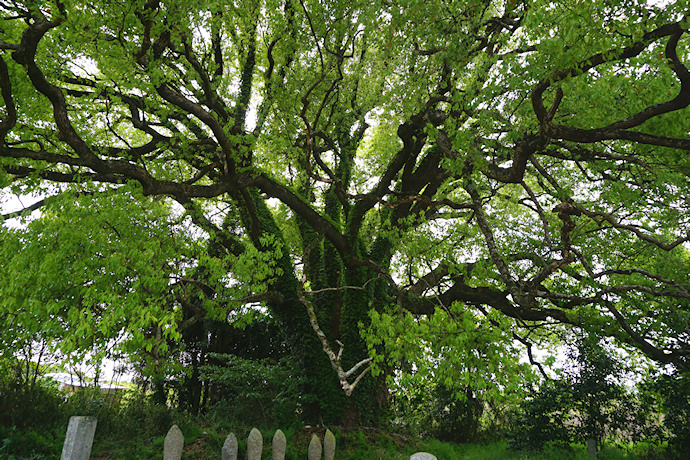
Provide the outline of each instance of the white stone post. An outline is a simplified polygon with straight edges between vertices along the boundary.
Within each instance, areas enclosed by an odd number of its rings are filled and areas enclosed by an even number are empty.
[[[74,416],[70,418],[61,456],[61,460],[89,460],[94,437],[97,423],[96,417],[86,416]]]

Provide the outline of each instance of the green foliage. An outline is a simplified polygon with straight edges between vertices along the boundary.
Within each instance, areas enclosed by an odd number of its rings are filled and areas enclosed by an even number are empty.
[[[646,408],[642,406],[638,398],[622,385],[626,376],[622,361],[593,338],[576,339],[577,347],[569,348],[566,354],[568,360],[560,378],[546,381],[522,403],[513,417],[508,435],[511,447],[518,450],[526,449],[539,450],[549,446],[568,447],[572,442],[586,443],[588,439],[594,439],[601,448],[605,440],[635,442],[644,439],[658,439],[657,427]]]
[[[685,374],[675,375],[662,374],[650,378],[642,384],[642,393],[644,403],[663,414],[662,424],[665,429],[664,437],[668,440],[669,447],[666,454],[670,458],[683,458],[687,453],[687,449],[690,444],[690,382]]]
[[[150,395],[146,395],[139,392],[132,392],[122,399],[119,404],[100,404],[104,400],[96,395],[98,401],[87,403],[95,409],[100,411],[104,417],[99,418],[99,427],[103,425],[103,439],[111,439],[116,441],[120,439],[135,439],[147,441],[154,437],[165,435],[174,422],[181,424],[189,418],[166,406],[154,402]],[[89,397],[85,394],[84,399]]]
[[[0,457],[10,459],[19,458],[55,458],[61,452],[65,434],[67,420],[72,413],[65,403],[65,394],[59,391],[54,381],[42,377],[40,368],[33,362],[12,357],[2,357],[0,361]]]
[[[442,441],[456,443],[468,443],[480,441],[486,436],[485,425],[488,421],[484,415],[486,403],[474,396],[472,391],[468,387],[464,393],[458,394],[457,389],[451,390],[441,384],[430,384],[435,386],[419,392],[416,398],[405,397],[405,392],[394,397],[394,408],[396,416],[396,421],[406,429],[424,436],[429,436]]]
[[[63,407],[64,395],[59,392],[56,385],[51,380],[41,378],[35,364],[31,362],[21,361],[15,358],[0,358],[0,427],[21,432],[30,427],[51,429],[58,421],[63,419],[65,412]]]
[[[430,434],[437,439],[450,442],[463,443],[477,441],[480,427],[480,420],[484,411],[484,402],[473,397],[471,389],[466,390],[465,398],[457,398],[455,393],[440,385],[435,390],[435,401],[429,416],[431,422]]]
[[[371,312],[371,325],[365,336],[377,370],[396,363],[403,364],[400,378],[391,378],[389,383],[398,391],[402,391],[415,380],[437,383],[449,391],[456,391],[457,398],[464,399],[466,389],[470,388],[485,400],[501,399],[505,393],[516,395],[524,385],[535,377],[528,364],[520,362],[520,351],[515,344],[510,329],[510,322],[492,312],[477,314],[466,306],[456,303],[447,309],[438,308],[433,315],[417,317],[409,313],[399,313],[394,309],[389,313]]]
[[[97,390],[85,388],[68,397],[54,388],[42,388],[32,400],[29,394],[24,395],[25,399],[15,406],[13,410],[23,409],[25,415],[20,424],[6,424],[4,417],[0,426],[0,455],[4,458],[12,459],[16,458],[51,459],[60,457],[70,416],[79,415],[97,416],[98,422],[92,453],[103,449],[110,449],[116,446],[121,455],[115,458],[151,458],[161,454],[163,446],[163,438],[172,424],[176,423],[189,433],[199,435],[200,431],[197,424],[188,418],[167,407],[152,403],[150,398],[140,394],[128,394],[121,400],[103,394]]]
[[[299,391],[302,385],[294,360],[286,358],[278,362],[270,360],[244,359],[234,355],[213,353],[209,355],[207,363],[200,368],[201,380],[215,389],[210,404],[209,415],[214,418],[240,421],[247,424],[257,424],[263,426],[290,426],[295,423],[300,400]]]
[[[0,426],[0,455],[9,460],[34,459],[50,459],[60,455],[64,438],[64,433],[60,433],[64,427],[50,427],[28,428],[20,431],[16,427]]]
[[[572,433],[567,424],[571,418],[570,409],[572,402],[567,391],[570,386],[568,382],[555,381],[547,383],[531,396],[513,416],[511,421],[512,427],[508,434],[511,447],[517,450],[531,449],[538,450],[553,446],[563,447],[569,445],[573,437]]]
[[[171,276],[179,276],[186,252],[184,238],[176,238],[170,233],[166,215],[169,211],[162,203],[134,201],[130,193],[95,193],[55,200],[41,217],[29,223],[26,227],[5,231],[1,250],[4,259],[1,289],[4,294],[0,306],[7,314],[1,338],[9,351],[36,340],[48,341],[52,352],[60,351],[68,355],[83,356],[87,351],[95,362],[108,354],[116,356],[122,351],[166,349],[166,340],[180,338],[175,326],[178,313],[170,305],[169,281]],[[162,327],[162,338],[153,337],[147,332],[154,327]],[[107,344],[118,338],[115,347]]]
[[[47,196],[42,216],[25,227],[0,229],[0,346],[11,353],[42,339],[72,359],[127,356],[158,389],[169,376],[192,375],[206,350],[204,334],[189,330],[204,321],[247,323],[258,302],[277,320],[303,379],[303,415],[312,422],[336,420],[372,424],[385,415],[386,377],[392,389],[434,381],[459,394],[469,386],[485,401],[520,397],[520,389],[535,379],[520,354],[564,324],[638,349],[652,359],[688,372],[687,324],[690,319],[688,236],[688,56],[687,1],[463,0],[343,1],[295,0],[166,0],[147,2],[6,1],[0,27],[0,185],[4,193]],[[346,398],[314,334],[297,292],[307,289],[330,345],[341,343],[345,368],[372,356],[374,363],[351,398]]]

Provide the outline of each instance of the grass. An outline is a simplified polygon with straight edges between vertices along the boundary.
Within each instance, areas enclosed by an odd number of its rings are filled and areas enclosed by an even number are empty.
[[[59,458],[69,417],[73,413],[97,416],[98,422],[91,460],[144,460],[161,458],[166,431],[175,423],[179,426],[185,437],[184,460],[220,459],[222,446],[228,433],[234,432],[239,441],[239,458],[245,458],[247,437],[252,426],[230,422],[232,418],[222,414],[194,417],[148,402],[144,399],[134,399],[118,407],[96,398],[74,399],[45,418],[32,418],[34,424],[22,429],[16,427],[0,426],[0,458],[4,460],[34,460]],[[342,427],[331,427],[337,440],[336,456],[337,460],[408,460],[413,453],[421,451],[433,453],[439,460],[513,460],[575,460],[587,458],[586,448],[579,444],[566,449],[551,448],[537,453],[513,452],[504,441],[484,444],[455,444],[432,439],[421,439],[398,432],[369,428],[350,429]],[[322,440],[326,428],[294,426],[283,429],[287,439],[286,460],[305,460],[311,436],[315,434]],[[639,444],[625,448],[608,448],[599,454],[600,460],[620,460],[627,459],[654,460],[663,458],[663,450],[652,445]],[[264,439],[263,459],[271,459],[271,441],[276,428],[259,427]]]
[[[454,444],[431,439],[425,440],[407,437],[393,432],[371,429],[350,429],[334,427],[333,431],[337,438],[336,458],[340,460],[408,460],[413,453],[423,451],[432,453],[440,460],[565,460],[584,460],[588,458],[584,445],[574,445],[567,449],[552,448],[538,453],[511,452],[504,441],[485,444]],[[135,439],[129,442],[103,439],[96,439],[92,453],[92,460],[131,460],[160,458],[163,450],[164,435],[146,439]],[[184,423],[180,426],[185,436],[185,447],[183,460],[196,460],[219,458],[223,443],[229,431],[221,427],[199,425],[193,426]],[[325,428],[284,429],[288,442],[286,460],[302,460],[307,457],[307,450],[312,434],[317,434],[322,440]],[[599,460],[649,459],[655,457],[641,449],[629,451],[608,446],[599,455]],[[244,458],[246,450],[246,441],[249,431],[249,427],[238,427],[235,432],[240,444],[238,458]],[[264,441],[263,459],[271,459],[271,440],[275,430],[262,430]]]

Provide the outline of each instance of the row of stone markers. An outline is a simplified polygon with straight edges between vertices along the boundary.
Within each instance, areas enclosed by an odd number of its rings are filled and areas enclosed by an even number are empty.
[[[322,444],[320,439],[314,434],[311,439],[308,450],[308,460],[334,460],[336,443],[335,437],[331,431],[327,430]],[[164,444],[164,460],[181,460],[184,445],[184,437],[177,425],[173,425],[166,436]],[[258,429],[252,428],[247,441],[247,460],[261,460],[263,448],[263,437]],[[287,441],[284,433],[279,428],[273,437],[272,444],[272,460],[284,460],[286,452]],[[230,433],[227,437],[222,448],[222,460],[238,460],[238,442],[234,433]]]
[[[331,431],[327,429],[323,441],[323,446],[316,434],[312,435],[308,450],[308,460],[334,460],[336,443],[335,437]],[[166,436],[164,447],[164,460],[181,460],[184,444],[184,437],[177,425],[173,425]],[[247,445],[247,460],[261,460],[263,448],[263,437],[258,429],[253,428],[248,436]],[[286,452],[287,440],[282,430],[278,429],[274,435],[272,442],[272,460],[284,460]],[[222,448],[222,460],[238,460],[238,442],[234,433],[230,433],[227,437]],[[419,452],[411,456],[410,460],[438,460],[431,453]]]
[[[93,417],[71,417],[69,423],[61,456],[61,460],[89,460],[97,423],[97,419]],[[330,430],[326,430],[322,445],[321,440],[314,434],[311,439],[308,450],[308,460],[334,460],[336,443],[335,437]],[[184,447],[184,436],[177,425],[173,425],[167,433],[164,443],[164,460],[180,460],[182,456]],[[263,448],[263,439],[259,429],[253,428],[249,435],[247,443],[247,460],[261,460]],[[272,439],[272,460],[284,460],[287,442],[284,433],[279,428]],[[237,460],[238,454],[238,443],[235,435],[231,432],[227,437],[222,448],[222,460]],[[435,456],[422,452],[411,455],[411,460],[436,460]]]

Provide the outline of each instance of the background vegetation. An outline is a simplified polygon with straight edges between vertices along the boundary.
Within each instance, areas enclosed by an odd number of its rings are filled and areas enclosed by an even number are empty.
[[[80,411],[100,416],[100,452],[131,448],[116,443],[129,436],[142,456],[159,449],[163,433],[177,421],[190,436],[190,452],[217,446],[229,426],[288,430],[298,451],[311,426],[337,428],[345,455],[384,456],[359,452],[369,439],[388,456],[420,438],[451,458],[468,443],[480,442],[509,456],[578,456],[586,440],[612,455],[679,455],[688,445],[688,376],[690,372],[690,69],[689,1],[583,0],[0,0],[0,340],[3,455],[53,455],[68,415]],[[135,381],[136,391],[116,405],[88,391],[65,400],[40,376],[50,363],[65,369],[91,368],[95,388],[107,360],[117,361]],[[9,199],[20,203],[17,209],[4,209]]]
[[[581,342],[581,348],[569,352],[573,362],[559,378],[545,382],[523,400],[483,401],[469,392],[460,400],[443,386],[401,389],[391,402],[391,421],[376,428],[329,426],[336,435],[338,459],[371,458],[406,459],[415,451],[430,451],[440,459],[528,459],[587,458],[586,439],[596,438],[602,459],[683,459],[688,445],[690,408],[687,380],[682,376],[662,375],[652,376],[635,387],[621,382],[622,363],[604,355],[593,343]],[[215,387],[217,399],[193,414],[182,396],[186,389],[173,380],[166,383],[166,402],[162,403],[157,395],[132,388],[120,399],[91,388],[84,388],[71,396],[58,390],[55,381],[40,376],[37,369],[30,369],[30,379],[26,380],[25,361],[3,360],[0,384],[0,454],[5,458],[49,459],[60,455],[69,417],[73,415],[91,415],[99,418],[93,454],[96,459],[147,459],[160,457],[165,435],[172,424],[178,424],[185,436],[185,459],[203,459],[218,456],[226,436],[231,431],[239,437],[241,453],[246,449],[246,438],[252,427],[259,427],[264,437],[268,459],[271,436],[281,427],[288,439],[287,459],[305,458],[310,436],[315,433],[323,438],[326,427],[305,427],[301,420],[301,396],[298,383],[289,378],[290,363],[246,360],[228,355],[217,355],[215,363],[202,367],[202,380]]]

